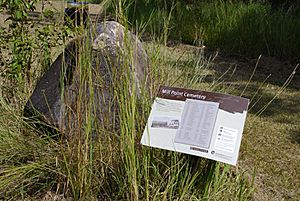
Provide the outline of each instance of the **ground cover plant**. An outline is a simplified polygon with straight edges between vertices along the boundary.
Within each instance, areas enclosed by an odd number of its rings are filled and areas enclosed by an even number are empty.
[[[213,53],[209,56],[205,55],[206,50],[201,44],[194,47],[181,45],[173,47],[166,47],[171,17],[166,16],[162,34],[157,37],[152,36],[150,41],[145,44],[151,63],[150,73],[150,90],[145,87],[140,98],[131,94],[138,89],[134,82],[130,82],[130,68],[126,64],[121,74],[113,75],[114,101],[119,107],[109,112],[106,124],[93,124],[93,101],[82,92],[82,98],[78,102],[88,106],[83,115],[77,107],[78,128],[72,131],[72,138],[66,139],[54,133],[39,130],[22,117],[22,109],[45,65],[45,60],[39,59],[32,61],[31,81],[20,81],[5,73],[12,63],[8,62],[2,68],[1,75],[0,120],[0,200],[38,200],[48,197],[54,199],[55,195],[59,195],[64,199],[72,198],[76,200],[248,200],[252,198],[260,200],[279,200],[284,199],[297,200],[299,196],[299,157],[299,140],[297,136],[299,132],[297,99],[300,95],[298,89],[281,87],[276,84],[268,84],[264,76],[243,72],[232,72],[237,66],[218,63]],[[139,143],[149,112],[152,101],[160,84],[223,92],[245,96],[251,98],[250,113],[246,125],[239,166],[233,167],[203,159],[167,151],[143,147]],[[82,84],[93,91],[90,74],[92,73],[89,51],[91,43],[87,42],[81,45],[78,67],[82,69]],[[113,4],[117,11],[115,18],[129,29],[131,25],[126,14],[127,4]],[[52,37],[54,41],[62,36],[58,33],[63,32],[65,39],[69,37],[62,25],[62,30]],[[82,29],[77,29],[72,34],[82,35],[86,32]],[[0,61],[12,56],[3,54]],[[116,116],[116,122],[108,121],[112,116]],[[133,27],[137,30],[143,30],[144,26]],[[128,57],[128,63],[134,58]],[[142,36],[141,32],[137,31],[137,35]],[[95,131],[99,138],[94,138]],[[45,43],[40,47],[48,47]],[[256,62],[250,67],[255,68]],[[261,66],[259,61],[257,67]]]

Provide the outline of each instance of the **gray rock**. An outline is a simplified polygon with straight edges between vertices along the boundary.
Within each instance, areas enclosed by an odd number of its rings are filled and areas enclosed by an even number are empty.
[[[126,88],[131,95],[139,96],[141,87],[146,85],[147,79],[146,73],[149,65],[147,55],[141,43],[136,36],[131,33],[118,23],[113,21],[106,22],[97,24],[95,35],[73,40],[58,57],[47,72],[44,74],[37,84],[35,89],[28,101],[24,109],[24,116],[32,118],[37,117],[54,127],[62,131],[71,127],[75,129],[80,126],[80,121],[84,121],[88,109],[93,114],[93,119],[100,123],[104,123],[105,118],[103,117],[108,116],[108,123],[113,121],[114,112],[117,107],[115,99],[117,95],[115,93],[117,85],[124,81],[127,85],[136,84],[137,91],[133,94],[130,91],[131,86]]]

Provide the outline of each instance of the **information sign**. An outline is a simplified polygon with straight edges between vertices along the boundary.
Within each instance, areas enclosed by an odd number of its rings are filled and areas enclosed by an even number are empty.
[[[246,118],[249,100],[245,98],[219,93],[163,86],[161,86],[157,96],[152,106],[151,112],[141,140],[142,144],[148,146],[195,155],[230,164],[236,165],[241,142],[243,129]]]

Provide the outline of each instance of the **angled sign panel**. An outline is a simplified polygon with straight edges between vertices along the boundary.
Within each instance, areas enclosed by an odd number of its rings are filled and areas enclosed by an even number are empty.
[[[245,98],[225,94],[203,91],[180,88],[161,86],[152,107],[141,141],[143,145],[194,155],[211,159],[233,165],[236,165],[244,126],[246,118],[249,100]]]

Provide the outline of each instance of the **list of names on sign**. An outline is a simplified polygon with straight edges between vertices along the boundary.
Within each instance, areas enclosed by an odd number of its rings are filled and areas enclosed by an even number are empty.
[[[215,120],[217,116],[219,103],[207,102],[199,100],[187,99],[184,106],[182,117],[182,121],[181,125],[178,130],[175,139],[175,143],[180,143],[192,145],[208,149],[210,145],[212,134],[214,127]]]

